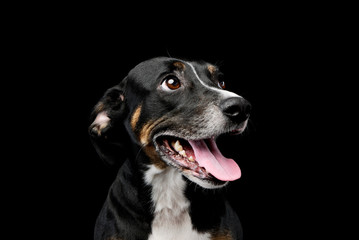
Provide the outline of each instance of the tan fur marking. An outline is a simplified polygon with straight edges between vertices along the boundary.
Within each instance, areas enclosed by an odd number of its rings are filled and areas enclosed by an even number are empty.
[[[147,145],[150,141],[149,137],[151,132],[155,126],[156,127],[163,119],[161,118],[154,121],[150,121],[143,126],[141,131],[140,134],[139,138],[142,145]]]
[[[137,107],[133,114],[131,118],[131,124],[132,130],[135,130],[135,128],[137,124],[141,113],[142,105],[141,105]]]
[[[207,67],[209,71],[212,75],[217,71],[217,68],[214,66],[212,65],[210,65]]]
[[[183,71],[183,69],[184,71],[186,67],[185,67],[184,63],[180,62],[175,62],[173,65],[179,70]]]
[[[139,139],[142,145],[147,145],[148,143],[148,136],[151,130],[154,126],[153,125],[153,121],[151,121],[147,123],[142,127],[142,129],[140,133]]]
[[[103,102],[99,102],[95,107],[95,112],[98,113],[104,110],[105,107]]]
[[[221,231],[213,233],[211,237],[211,240],[233,240],[233,239],[230,232],[227,230],[225,231]]]
[[[122,238],[116,237],[111,237],[109,238],[105,239],[107,240],[122,240]]]
[[[144,147],[144,151],[149,158],[150,158],[152,162],[157,168],[162,169],[166,168],[167,164],[166,163],[162,161],[153,144],[149,138],[152,131],[162,120],[163,122],[163,118],[161,118],[154,121],[150,121],[143,126],[140,132],[139,139],[141,143]]]
[[[155,149],[155,147],[151,144],[152,145],[147,145],[144,149],[144,150],[146,154],[151,160],[154,165],[158,168],[161,169],[165,169],[167,166],[168,165],[164,162],[163,162]]]

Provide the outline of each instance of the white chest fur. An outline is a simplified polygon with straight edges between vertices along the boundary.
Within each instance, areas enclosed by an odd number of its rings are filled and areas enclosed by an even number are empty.
[[[152,186],[152,199],[154,203],[154,219],[152,225],[152,232],[148,240],[209,240],[211,235],[207,233],[205,234],[199,233],[192,228],[191,218],[190,217],[188,211],[190,204],[184,194],[186,184],[181,175],[177,170],[171,167],[168,167],[164,170],[160,170],[153,166],[152,166],[145,172],[145,180],[147,184]]]

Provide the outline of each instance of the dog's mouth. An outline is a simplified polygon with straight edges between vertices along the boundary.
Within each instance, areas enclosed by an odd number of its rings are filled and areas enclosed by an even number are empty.
[[[241,177],[241,171],[235,160],[224,157],[218,148],[214,137],[204,139],[192,140],[188,140],[174,136],[168,136],[164,135],[156,138],[156,142],[159,149],[165,157],[165,159],[169,159],[169,164],[173,165],[181,170],[186,174],[189,174],[202,180],[206,180],[219,185],[223,184],[228,181],[233,181]],[[234,130],[233,133],[237,133]]]

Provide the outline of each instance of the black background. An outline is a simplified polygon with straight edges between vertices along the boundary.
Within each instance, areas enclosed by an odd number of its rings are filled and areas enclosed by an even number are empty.
[[[242,170],[242,177],[230,185],[226,191],[242,222],[245,239],[283,239],[306,238],[309,232],[319,227],[314,223],[322,212],[320,202],[314,197],[320,190],[319,183],[311,180],[317,166],[312,160],[317,157],[317,133],[312,130],[321,123],[314,119],[321,104],[313,101],[313,93],[322,80],[323,61],[333,53],[326,51],[328,41],[322,37],[322,29],[312,23],[308,24],[292,19],[288,22],[281,19],[247,18],[238,25],[218,24],[207,22],[195,25],[185,22],[174,21],[172,26],[164,26],[162,21],[150,24],[144,20],[132,25],[113,23],[111,18],[69,18],[61,15],[47,23],[48,16],[32,21],[21,20],[15,27],[10,29],[8,37],[8,65],[11,97],[7,97],[8,116],[16,116],[12,124],[15,128],[5,126],[5,130],[10,132],[8,140],[14,148],[9,149],[11,176],[4,182],[9,193],[4,198],[10,203],[3,206],[9,213],[9,232],[14,236],[22,234],[41,238],[78,239],[92,239],[94,223],[117,171],[104,166],[91,145],[87,131],[91,111],[106,89],[116,84],[125,77],[129,70],[141,61],[158,56],[168,56],[191,59],[200,59],[219,65],[224,73],[228,90],[238,93],[251,102],[253,108],[248,130],[243,136],[221,141],[220,147],[226,155],[235,158]]]

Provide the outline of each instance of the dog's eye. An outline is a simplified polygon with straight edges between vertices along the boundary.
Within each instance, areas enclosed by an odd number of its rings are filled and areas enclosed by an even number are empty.
[[[164,89],[169,90],[175,90],[181,87],[181,84],[178,78],[174,76],[168,76],[162,83],[162,85],[161,85]]]
[[[218,73],[217,78],[219,88],[224,89],[226,89],[226,85],[224,80],[224,76],[223,73]]]
[[[223,89],[227,88],[226,87],[226,85],[224,81],[219,81],[218,84],[219,87]]]

